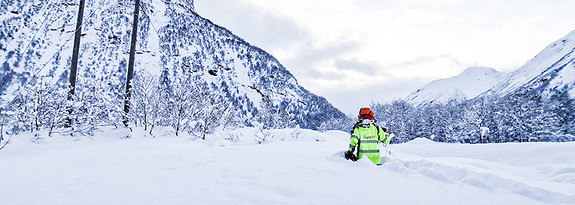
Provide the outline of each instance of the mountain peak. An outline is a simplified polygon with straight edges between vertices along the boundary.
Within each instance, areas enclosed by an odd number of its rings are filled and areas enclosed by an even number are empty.
[[[459,76],[476,75],[480,74],[478,75],[489,73],[498,73],[498,71],[493,68],[485,67],[470,67],[468,68],[462,72]]]
[[[509,74],[504,74],[497,72],[494,68],[472,67],[467,69],[459,75],[451,78],[438,80],[432,82],[408,96],[406,100],[417,105],[431,103],[444,103],[453,100],[465,100],[474,98],[480,95],[506,95],[517,91],[522,88],[535,89],[543,93],[549,94],[556,90],[567,89],[571,96],[575,96],[575,31],[572,31],[564,37],[552,43],[521,67]]]
[[[572,31],[563,38],[563,40],[570,40],[575,41],[575,30]]]
[[[575,80],[575,76],[572,71],[575,66],[575,31],[573,31],[564,37],[552,43],[530,60],[526,64],[510,74],[508,80],[502,82],[489,91],[489,94],[503,95],[511,93],[521,87],[540,88],[554,89],[561,88],[566,85],[572,84]],[[575,89],[571,89],[571,94],[575,94]]]
[[[324,122],[334,119],[346,119],[345,115],[325,99],[310,92],[300,85],[292,74],[272,55],[250,44],[223,27],[219,26],[195,13],[193,0],[153,0],[141,2],[141,12],[134,65],[135,77],[132,82],[134,90],[147,88],[162,89],[162,95],[156,98],[170,102],[156,110],[162,109],[164,120],[154,120],[162,126],[171,126],[174,118],[169,116],[177,103],[194,104],[193,98],[207,98],[220,101],[234,119],[228,120],[235,125],[273,127],[298,125],[303,128],[318,129]],[[67,39],[73,36],[77,7],[60,7],[58,2],[49,2],[52,6],[37,5],[32,1],[17,0],[7,3],[9,7],[16,5],[23,9],[17,15],[0,8],[0,24],[10,26],[0,28],[0,65],[0,108],[12,102],[24,89],[40,82],[53,85],[54,89],[63,90],[67,85],[72,46]],[[124,88],[132,28],[131,17],[126,17],[125,11],[131,12],[133,8],[128,4],[108,4],[103,0],[96,0],[94,4],[86,5],[86,24],[82,26],[82,38],[80,45],[76,93],[99,97],[89,103],[78,103],[92,106],[93,102],[110,102],[97,109],[118,113],[116,102],[120,98],[117,92]],[[198,129],[200,118],[189,113],[188,131]],[[36,20],[46,18],[45,27],[31,27]],[[202,91],[189,96],[183,96],[194,88]],[[58,12],[37,12],[43,9],[58,8]],[[138,98],[138,92],[134,92],[132,99]],[[129,112],[138,112],[136,106]]]
[[[471,99],[490,89],[494,85],[500,82],[502,79],[503,74],[492,68],[482,67],[471,67],[463,71],[460,75],[445,79],[436,80],[431,82],[415,92],[410,94],[406,99],[408,101],[415,104],[440,103],[446,103],[452,100],[464,100]]]

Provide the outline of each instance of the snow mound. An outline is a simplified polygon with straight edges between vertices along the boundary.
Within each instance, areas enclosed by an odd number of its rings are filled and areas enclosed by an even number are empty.
[[[324,132],[324,134],[329,135],[335,138],[343,140],[349,140],[350,138],[350,134],[351,133],[338,130],[332,130]]]
[[[435,144],[435,142],[427,138],[423,138],[419,137],[421,138],[417,138],[410,141],[404,144],[415,145],[424,145]]]

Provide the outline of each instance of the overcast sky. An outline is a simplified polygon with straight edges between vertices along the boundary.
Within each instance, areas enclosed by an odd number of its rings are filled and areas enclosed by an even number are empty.
[[[369,105],[373,102],[387,102],[404,97],[433,80],[455,76],[472,66],[491,67],[503,72],[510,72],[520,67],[548,45],[575,30],[575,0],[570,0],[195,0],[195,9],[199,14],[228,29],[240,37],[272,54],[293,74],[302,86],[314,93],[325,97],[335,106],[347,114],[356,114],[360,107]]]

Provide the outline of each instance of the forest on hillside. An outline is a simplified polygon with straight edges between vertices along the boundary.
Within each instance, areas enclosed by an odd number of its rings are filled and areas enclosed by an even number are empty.
[[[420,137],[425,137],[440,142],[481,143],[526,142],[559,142],[575,140],[575,101],[569,96],[567,88],[550,91],[550,96],[544,96],[540,91],[533,89],[520,89],[516,92],[503,96],[486,96],[467,101],[454,101],[443,104],[432,103],[418,106],[414,106],[402,100],[397,100],[390,103],[377,103],[372,105],[376,118],[396,136],[393,142],[405,142]]]

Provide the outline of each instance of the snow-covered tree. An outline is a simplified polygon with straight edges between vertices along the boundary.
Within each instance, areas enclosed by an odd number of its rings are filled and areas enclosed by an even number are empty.
[[[123,92],[120,88],[114,89],[109,87],[105,81],[101,79],[86,77],[91,75],[89,70],[86,70],[81,78],[79,76],[76,86],[75,94],[72,98],[71,114],[72,124],[71,123],[74,132],[84,135],[93,135],[93,133],[100,125],[116,125],[120,123],[123,115]]]
[[[151,134],[160,110],[160,105],[159,107],[160,99],[160,89],[157,77],[153,75],[146,71],[138,71],[132,81],[132,96],[130,108],[130,118],[138,125],[143,125],[145,130],[150,132]]]
[[[44,117],[45,126],[49,129],[48,135],[51,136],[55,129],[62,126],[68,116],[67,107],[68,102],[67,101],[68,90],[59,88],[53,88],[50,97],[47,109],[48,110],[45,119]]]
[[[555,125],[559,128],[558,133],[565,133],[573,135],[575,134],[575,100],[569,95],[567,87],[560,89],[555,91],[551,96],[548,103],[547,108],[548,112],[552,112],[556,118],[552,123],[558,123]]]
[[[0,145],[2,145],[2,141],[4,141],[4,133],[5,125],[6,127],[8,120],[9,122],[8,116],[4,108],[0,108]]]
[[[201,105],[196,115],[197,125],[200,131],[201,138],[205,140],[206,134],[211,133],[217,128],[221,126],[224,126],[232,121],[234,113],[233,104],[219,92],[202,92],[202,100],[199,105]]]
[[[353,125],[354,125],[355,121],[353,117],[349,116],[349,117],[344,119],[340,118],[333,118],[330,120],[326,121],[320,125],[319,130],[323,132],[331,130],[338,130],[345,131],[347,132],[351,130]]]
[[[195,112],[199,112],[202,102],[202,91],[195,83],[193,76],[189,75],[185,76],[181,76],[174,78],[173,82],[170,84],[169,107],[168,107],[171,120],[170,124],[175,131],[177,136],[182,128],[184,128],[186,124],[190,123],[190,119],[194,114]]]

